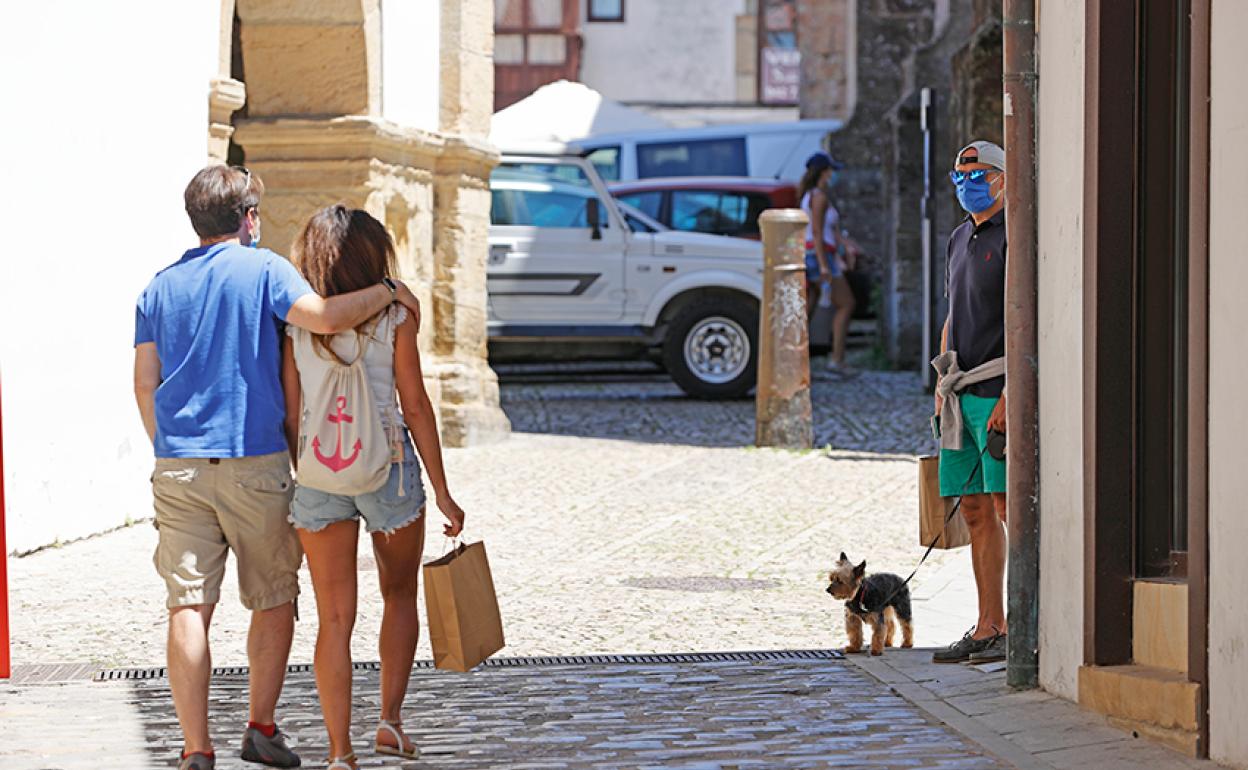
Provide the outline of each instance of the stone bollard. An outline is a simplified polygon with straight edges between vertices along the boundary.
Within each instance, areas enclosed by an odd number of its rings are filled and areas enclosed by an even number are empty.
[[[764,247],[764,282],[760,316],[758,368],[756,395],[756,446],[810,449],[813,443],[811,419],[810,384],[805,275],[805,228],[808,222],[807,214],[797,209],[774,209],[763,212],[760,222]]]

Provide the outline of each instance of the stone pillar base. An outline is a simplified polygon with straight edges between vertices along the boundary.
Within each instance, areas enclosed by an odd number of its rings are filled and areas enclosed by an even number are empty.
[[[497,376],[484,362],[436,359],[426,373],[436,379],[440,398],[438,404],[441,437],[444,444],[450,447],[476,446],[504,440],[510,435],[510,422],[499,405]]]

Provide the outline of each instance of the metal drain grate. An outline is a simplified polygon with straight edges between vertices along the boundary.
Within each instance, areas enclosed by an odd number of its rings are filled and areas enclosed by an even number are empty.
[[[732,662],[765,662],[811,660],[837,660],[844,656],[837,650],[777,650],[731,652],[560,656],[522,657],[504,657],[487,659],[481,666],[485,668],[552,667],[598,665],[651,665]],[[96,682],[159,679],[166,677],[166,668],[102,670],[95,674]],[[247,666],[213,668],[213,676],[225,678],[248,676]],[[353,664],[353,671],[375,672],[380,670],[379,662],[357,662]],[[296,664],[287,667],[288,673],[312,673],[312,664]],[[431,660],[416,660],[413,668],[430,669],[434,667]]]

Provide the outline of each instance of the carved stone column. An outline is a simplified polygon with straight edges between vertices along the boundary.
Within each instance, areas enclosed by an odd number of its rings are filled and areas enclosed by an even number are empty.
[[[435,255],[434,314],[437,331],[435,343],[442,394],[443,437],[451,445],[479,444],[507,437],[511,425],[499,406],[497,377],[487,364],[486,269],[490,207],[489,174],[500,158],[487,139],[493,107],[493,40],[494,4],[488,0],[440,0],[440,130],[447,142],[438,162],[435,186]]]
[[[486,270],[491,199],[488,182],[490,172],[500,157],[486,141],[449,137],[438,162],[435,186],[435,262],[433,304],[435,329],[434,349],[438,355],[442,397],[443,438],[449,445],[462,446],[492,442],[507,437],[511,425],[499,406],[498,381],[487,361]]]
[[[209,102],[209,118],[208,163],[224,163],[227,158],[229,143],[234,131],[230,116],[244,105],[246,93],[243,82],[224,77],[218,77],[210,81]]]

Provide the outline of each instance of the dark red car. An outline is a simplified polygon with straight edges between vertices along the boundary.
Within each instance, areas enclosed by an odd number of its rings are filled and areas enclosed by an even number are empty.
[[[637,208],[672,229],[724,235],[759,240],[758,216],[767,208],[792,208],[798,205],[796,185],[786,181],[740,177],[674,177],[670,178],[653,178],[610,184],[609,189],[616,198]]]

